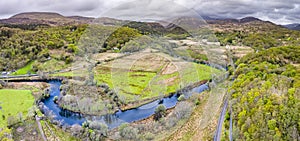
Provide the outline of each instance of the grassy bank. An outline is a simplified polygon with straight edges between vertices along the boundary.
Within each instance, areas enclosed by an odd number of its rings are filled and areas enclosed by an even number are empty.
[[[36,73],[32,70],[32,67],[34,63],[34,61],[31,62],[27,64],[27,65],[22,68],[18,69],[17,71],[12,74],[13,75],[24,75],[29,73],[34,74]]]
[[[4,127],[7,126],[9,118],[18,116],[19,118],[21,114],[23,117],[27,115],[28,109],[33,106],[34,102],[34,98],[31,94],[31,91],[27,90],[20,90],[2,89],[4,90],[0,90],[0,102],[1,110],[0,112],[2,117],[0,119],[0,127]]]

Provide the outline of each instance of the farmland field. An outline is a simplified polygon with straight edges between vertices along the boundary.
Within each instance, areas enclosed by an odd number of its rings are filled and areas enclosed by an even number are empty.
[[[117,59],[97,66],[94,70],[95,76],[95,80],[99,83],[97,84],[105,83],[116,90],[119,94],[125,96],[127,100],[132,101],[137,98],[140,99],[145,99],[159,96],[166,95],[180,89],[189,84],[202,80],[206,80],[210,79],[212,74],[220,72],[219,70],[209,67],[205,65],[184,61],[180,59],[174,58],[162,53],[153,53],[145,51],[138,53],[134,54],[125,57],[121,59]]]
[[[0,102],[1,110],[0,112],[2,117],[0,119],[0,127],[4,127],[7,126],[7,121],[11,116],[16,117],[20,117],[21,114],[24,118],[27,115],[28,109],[32,107],[34,103],[34,98],[31,94],[31,91],[27,90],[18,90],[6,89],[2,89],[4,90],[0,90]]]

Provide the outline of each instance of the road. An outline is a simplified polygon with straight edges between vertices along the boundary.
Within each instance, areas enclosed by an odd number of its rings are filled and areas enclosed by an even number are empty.
[[[0,79],[4,79],[17,78],[32,77],[40,76],[37,74],[25,74],[23,75],[0,75]],[[59,70],[51,72],[44,72],[48,74],[52,74],[61,73],[68,72],[76,70],[83,68],[84,67],[74,67],[76,68],[61,70]]]
[[[36,74],[29,74],[31,75],[25,74],[27,75],[23,75],[9,76],[0,76],[0,79],[15,78],[21,78],[26,77],[30,77],[39,76]]]
[[[232,122],[232,110],[230,105],[230,123],[229,136],[229,140],[232,141],[233,140],[232,137],[232,125],[233,127]]]
[[[221,115],[220,115],[217,127],[216,133],[214,137],[214,141],[220,141],[221,137],[222,130],[222,126],[223,124],[226,111],[228,104],[228,99],[226,99],[221,112]]]

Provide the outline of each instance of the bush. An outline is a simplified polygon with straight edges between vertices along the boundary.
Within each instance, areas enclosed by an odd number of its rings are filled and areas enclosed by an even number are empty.
[[[86,121],[82,123],[82,127],[84,128],[88,128],[89,127],[89,123],[90,122]]]
[[[55,96],[53,99],[54,103],[57,103],[58,99],[58,96]]]
[[[45,93],[43,94],[42,95],[42,99],[46,99],[50,97],[50,94],[49,93]]]
[[[165,116],[166,112],[166,107],[162,104],[158,105],[158,106],[155,110],[154,118],[155,120],[159,120],[161,118]]]
[[[175,108],[174,112],[176,116],[177,119],[184,119],[189,117],[192,111],[192,104],[188,102],[180,102],[180,104],[179,102]]]
[[[34,106],[28,110],[27,117],[34,117],[38,114],[37,113],[39,110],[37,106]]]
[[[199,99],[197,98],[195,101],[195,105],[199,105],[200,103]]]
[[[155,138],[154,134],[153,134],[149,132],[148,132],[144,134],[145,139],[148,140],[153,140]]]
[[[77,54],[79,50],[78,47],[73,44],[69,44],[67,50],[68,52]]]
[[[80,136],[83,130],[81,126],[77,124],[73,125],[71,128],[71,132],[73,136]]]
[[[127,125],[128,124],[122,124],[119,129],[119,130],[121,137],[125,138],[123,139],[133,140],[137,140],[138,138],[138,131],[139,133],[138,129],[135,128]]]
[[[101,122],[96,121],[93,121],[89,122],[89,128],[99,130],[105,128],[107,128],[106,124],[101,123]]]
[[[183,94],[178,97],[178,101],[182,101],[186,99],[185,98]]]

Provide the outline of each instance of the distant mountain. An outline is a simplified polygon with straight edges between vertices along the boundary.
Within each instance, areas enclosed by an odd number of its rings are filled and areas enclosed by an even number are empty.
[[[295,23],[293,24],[283,25],[283,27],[293,30],[300,30],[300,24],[299,23]]]
[[[92,22],[94,18],[89,18],[85,17],[75,16],[66,17],[62,15],[57,13],[45,12],[25,12],[27,13],[23,13],[17,14],[7,19],[4,19],[0,20],[0,24],[27,24],[25,25],[32,24],[40,24],[53,26],[62,25],[80,24]]]
[[[208,22],[207,23],[211,24],[215,24],[217,23],[221,24],[232,23],[243,23],[258,22],[265,22],[257,18],[253,17],[247,17],[239,19],[227,18],[209,18],[205,17],[204,19]]]
[[[12,26],[21,25],[44,25],[53,26],[81,24],[98,23],[106,25],[127,25],[134,28],[139,29],[144,32],[151,32],[158,33],[167,31],[173,33],[171,32],[178,33],[184,33],[182,28],[187,30],[191,29],[195,29],[200,26],[204,26],[208,24],[211,27],[218,30],[233,30],[241,28],[244,28],[244,26],[254,26],[260,28],[260,26],[267,27],[265,28],[277,26],[276,24],[267,21],[263,21],[257,18],[253,17],[246,17],[241,19],[237,19],[223,18],[224,19],[216,18],[212,18],[208,16],[203,16],[202,19],[193,17],[182,17],[175,19],[171,19],[167,22],[152,23],[148,22],[145,24],[138,22],[134,22],[115,19],[107,17],[103,17],[95,19],[96,18],[77,16],[64,16],[60,14],[56,13],[46,12],[29,12],[17,14],[7,19],[0,20],[0,24],[4,24]],[[299,24],[290,25],[284,26],[291,29],[299,30],[300,26]],[[201,20],[204,19],[205,21]]]
[[[85,21],[92,22],[95,18],[90,17],[76,16],[70,16],[66,17],[68,18],[80,21]]]
[[[9,18],[12,19],[20,19],[24,18],[31,19],[43,20],[56,19],[65,18],[65,17],[57,13],[47,12],[28,12],[24,13],[20,13],[15,15]]]
[[[239,20],[240,23],[256,22],[255,21],[259,22],[263,20],[260,20],[260,19],[253,17],[246,17]]]

